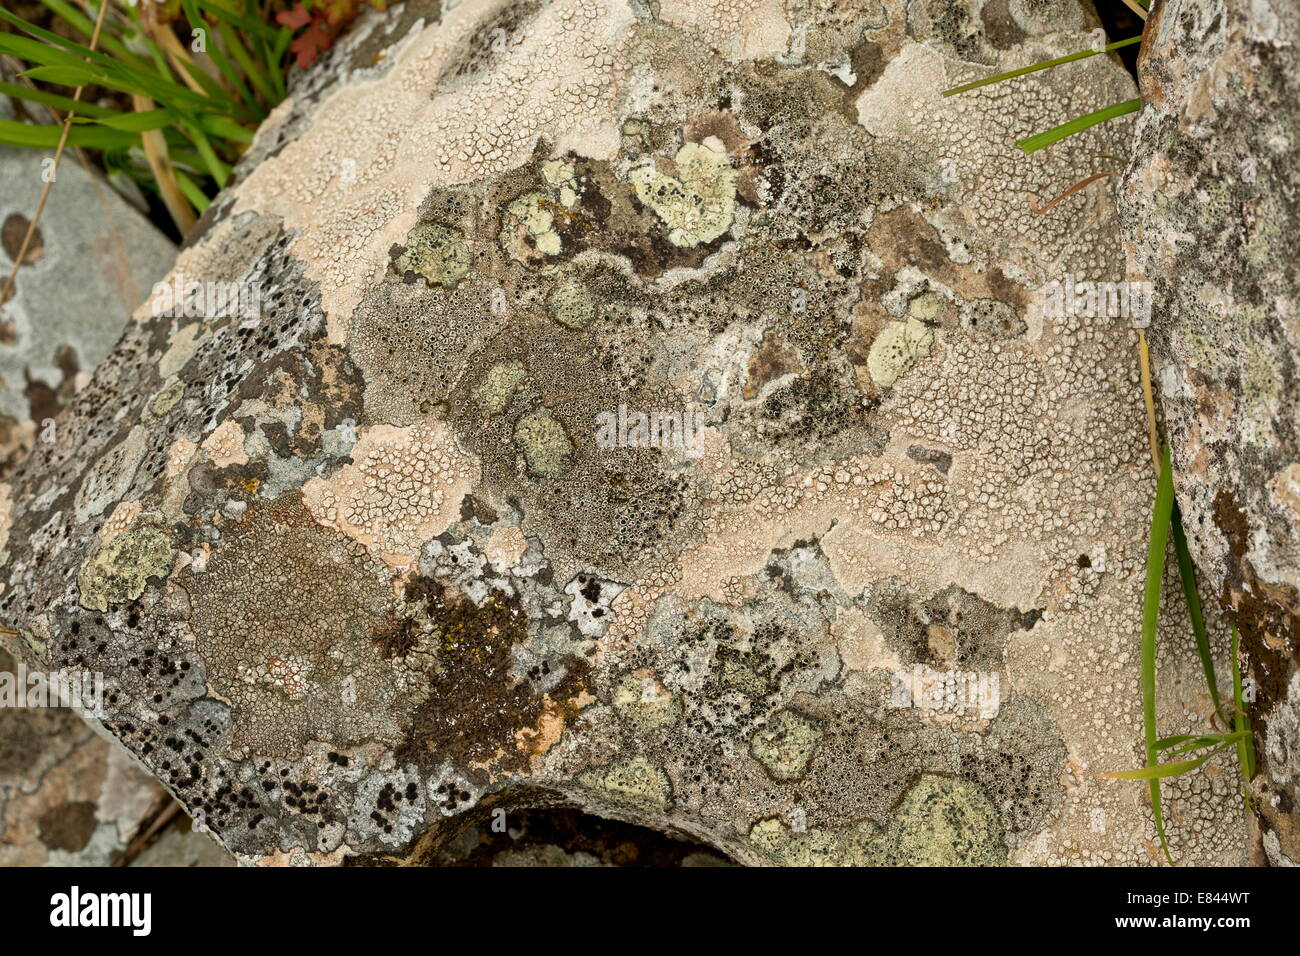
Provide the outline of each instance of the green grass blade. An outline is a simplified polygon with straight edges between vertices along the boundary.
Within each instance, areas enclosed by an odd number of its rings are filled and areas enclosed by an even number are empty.
[[[1226,744],[1236,744],[1241,738],[1237,733],[1221,735],[1216,735],[1206,741],[1200,741],[1193,743],[1188,743],[1170,750],[1166,753],[1166,757],[1178,756],[1208,747]]]
[[[274,106],[276,102],[274,91],[261,70],[248,54],[238,35],[225,21],[218,23],[218,31],[227,50],[235,59],[243,71],[262,98],[263,102],[268,108]]]
[[[1087,50],[1036,63],[1032,65],[1009,71],[946,90],[941,93],[945,97],[955,95],[1000,82],[1104,53],[1109,52],[1141,42],[1143,36],[1139,35],[1109,44],[1099,50]]]
[[[0,144],[29,148],[53,149],[57,147],[62,131],[61,126],[34,125],[10,120],[0,120]],[[139,135],[98,126],[84,126],[71,128],[67,145],[98,149],[125,148],[139,144]]]
[[[98,68],[95,82],[125,92],[136,93],[173,106],[185,105],[191,108],[203,109],[208,105],[205,99],[181,85],[164,81],[151,72],[135,69],[99,52],[91,50],[32,24],[0,7],[0,18],[29,34],[28,38],[0,34],[0,51],[9,52],[5,47],[12,46],[14,41],[24,40],[48,51],[44,56],[62,55],[73,59],[60,61],[69,66],[75,65],[90,69]],[[14,53],[21,58],[43,63],[48,61],[20,53]],[[36,43],[30,37],[46,40],[46,44]]]
[[[172,168],[178,186],[182,193],[200,215],[206,210],[211,201],[208,197],[187,174],[178,169]]]
[[[1158,789],[1158,781],[1163,778],[1181,775],[1196,770],[1215,755],[1224,749],[1229,744],[1223,744],[1216,747],[1208,753],[1193,760],[1154,765],[1133,770],[1113,772],[1099,775],[1105,777],[1119,779],[1148,780],[1153,788]],[[1162,832],[1161,840],[1172,865],[1174,861],[1170,855]]]
[[[1239,660],[1239,635],[1235,624],[1232,629],[1231,651],[1233,684],[1234,716],[1234,729],[1242,735],[1237,744],[1237,752],[1239,764],[1243,777],[1243,796],[1246,814],[1252,813],[1249,785],[1254,776],[1255,756],[1250,721],[1245,712],[1242,695],[1242,681]]]
[[[26,62],[46,66],[56,66],[79,67],[84,66],[84,58],[65,49],[57,48],[28,37],[0,33],[0,53],[5,53]],[[8,13],[0,8],[0,14]]]
[[[212,176],[219,188],[224,188],[229,178],[231,170],[216,154],[209,140],[197,124],[182,120],[178,123],[193,142],[195,147],[203,161],[208,174]]]
[[[43,90],[31,88],[21,85],[0,81],[0,93],[17,99],[42,105],[65,112],[74,111],[79,114],[96,118],[123,115],[113,110],[89,102],[79,101]]]
[[[1158,739],[1155,744],[1155,749],[1158,751],[1167,749],[1194,740],[1204,740],[1209,739],[1209,735],[1177,735]]]
[[[1208,636],[1199,599],[1195,570],[1182,526],[1180,511],[1175,501],[1171,517],[1171,530],[1184,596],[1192,626],[1201,665],[1216,713],[1222,713],[1222,709]]]
[[[1165,447],[1153,512],[1145,579],[1141,647],[1141,682],[1143,702],[1143,719],[1147,769],[1155,769],[1157,765],[1156,680],[1156,644],[1160,599],[1169,527],[1174,499],[1169,448]],[[1176,865],[1170,852],[1164,826],[1158,777],[1151,777],[1148,782],[1154,819],[1162,848],[1171,865]]]
[[[109,128],[131,132],[141,132],[164,128],[175,122],[175,114],[166,109],[154,109],[123,114],[114,117],[102,118],[96,121]]]
[[[234,92],[233,100],[237,99],[241,109],[247,112],[255,101],[240,74],[222,50],[210,25],[201,17],[195,0],[183,0],[183,9],[192,31],[203,30],[207,35],[206,52],[226,82]]]
[[[1142,105],[1142,98],[1135,98],[1097,110],[1048,130],[1018,141],[1017,145],[1028,155],[1044,148],[1070,136],[1117,117],[1138,111]]]
[[[45,7],[88,38],[94,35],[94,21],[65,0],[39,0]],[[130,51],[112,32],[109,27],[100,31],[99,47],[106,50],[118,59],[138,67],[145,65],[143,60]]]

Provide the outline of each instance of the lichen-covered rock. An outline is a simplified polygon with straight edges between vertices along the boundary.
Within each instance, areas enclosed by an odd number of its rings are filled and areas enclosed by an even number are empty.
[[[1034,292],[1066,269],[1117,280],[1123,269],[1111,197],[1102,187],[1077,194],[1045,216],[1030,210],[1125,148],[1126,123],[1103,126],[1026,160],[1013,139],[1133,93],[1129,76],[1104,58],[955,100],[938,95],[949,84],[1093,43],[1092,24],[1074,1],[745,3],[467,0],[444,8],[407,5],[389,30],[371,18],[273,115],[176,268],[187,277],[256,288],[259,314],[162,319],[148,302],[58,431],[0,491],[1,614],[21,629],[34,656],[109,674],[111,728],[240,859],[262,863],[427,860],[495,810],[567,802],[588,812],[694,838],[743,863],[1153,863],[1159,855],[1142,787],[1093,775],[1141,762],[1137,648],[1150,476],[1132,332],[1125,320],[1047,318]],[[1232,775],[1205,773],[1168,787],[1166,817],[1181,857],[1201,863],[1240,863],[1246,843]],[[1164,733],[1200,729],[1208,711],[1190,647],[1171,647],[1161,666]],[[131,550],[150,559],[128,575],[118,558]]]
[[[1300,10],[1292,0],[1168,0],[1153,6],[1139,62],[1144,107],[1121,197],[1133,269],[1154,284],[1156,309],[1151,331],[1154,372],[1172,448],[1176,489],[1192,551],[1206,587],[1238,623],[1258,693],[1252,707],[1260,743],[1257,803],[1264,821],[1263,846],[1271,863],[1300,862],[1295,816],[1300,797],[1296,712],[1300,649],[1300,312],[1300,264],[1293,237],[1300,228],[1300,199],[1296,187],[1300,153]]]

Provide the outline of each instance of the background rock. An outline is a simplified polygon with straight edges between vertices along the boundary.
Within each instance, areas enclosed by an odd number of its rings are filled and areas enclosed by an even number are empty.
[[[1156,312],[1151,331],[1153,365],[1172,449],[1177,495],[1205,591],[1228,607],[1239,626],[1259,698],[1254,702],[1259,759],[1257,802],[1264,819],[1263,848],[1272,864],[1300,861],[1300,833],[1295,825],[1300,782],[1300,680],[1296,666],[1300,643],[1300,394],[1298,386],[1300,263],[1292,238],[1300,227],[1296,173],[1300,165],[1300,8],[1284,0],[1168,0],[1154,5],[1138,66],[1145,101],[1121,200],[1133,269],[1155,285]]]
[[[82,167],[71,149],[60,164],[57,181],[37,226],[38,232],[16,277],[12,300],[0,305],[0,477],[8,473],[36,440],[44,421],[53,420],[119,338],[131,313],[170,268],[175,258],[175,246],[92,172]],[[0,147],[0,182],[5,183],[0,205],[0,296],[45,182],[42,177],[51,156],[39,151]],[[0,95],[0,116],[12,117],[12,103]]]

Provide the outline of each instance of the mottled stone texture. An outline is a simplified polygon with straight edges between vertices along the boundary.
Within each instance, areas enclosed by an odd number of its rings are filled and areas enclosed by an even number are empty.
[[[1170,0],[1155,5],[1139,60],[1141,89],[1145,100],[1121,201],[1133,267],[1155,285],[1156,311],[1151,333],[1154,370],[1172,449],[1178,499],[1205,590],[1222,602],[1239,625],[1259,696],[1254,706],[1260,747],[1259,805],[1263,820],[1262,846],[1271,862],[1300,861],[1297,801],[1300,797],[1300,680],[1296,666],[1300,648],[1300,393],[1297,366],[1300,350],[1300,261],[1295,240],[1300,231],[1300,8],[1291,0]]]
[[[1151,478],[1132,332],[1126,320],[1044,316],[1036,290],[1067,271],[1115,282],[1124,268],[1112,198],[1103,182],[1040,216],[1030,211],[1127,149],[1131,121],[1108,124],[1026,159],[1014,140],[1134,93],[1130,76],[1104,57],[951,100],[944,87],[1096,43],[1095,24],[1074,0],[963,2],[469,0],[368,19],[275,113],[177,265],[177,276],[258,290],[252,314],[162,317],[153,298],[60,420],[59,434],[0,488],[0,612],[38,660],[109,674],[108,726],[240,860],[273,864],[437,860],[500,811],[556,803],[689,838],[748,864],[1156,863],[1155,832],[1141,786],[1094,775],[1141,763],[1137,644]],[[1175,851],[1188,863],[1240,863],[1247,848],[1241,802],[1230,771],[1180,777],[1165,793]],[[1209,709],[1189,642],[1161,655],[1162,733],[1203,729]],[[605,439],[624,412],[690,415],[692,447]],[[931,676],[957,673],[977,683],[912,700]]]
[[[70,708],[0,708],[0,866],[106,866],[122,858],[141,827],[169,801],[163,789],[119,743],[100,736]],[[18,661],[0,646],[0,673],[16,673]]]
[[[42,436],[48,441],[55,437],[49,425],[119,338],[132,312],[174,262],[176,247],[95,173],[82,167],[75,151],[67,152],[8,301],[0,302],[0,478],[4,477]],[[51,158],[45,151],[0,148],[0,297],[38,201]],[[12,119],[16,114],[8,98],[0,94],[0,118]],[[11,78],[0,62],[0,80]]]

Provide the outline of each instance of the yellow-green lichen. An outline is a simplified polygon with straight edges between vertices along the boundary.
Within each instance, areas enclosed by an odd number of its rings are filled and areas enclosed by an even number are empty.
[[[77,576],[81,605],[91,610],[105,611],[112,605],[136,599],[143,593],[148,577],[164,577],[171,568],[174,551],[170,540],[162,530],[152,525],[144,525],[120,533],[99,548],[82,564]]]
[[[559,204],[570,210],[576,206],[579,197],[575,166],[571,161],[563,159],[551,159],[542,164],[542,178],[555,191]]]
[[[734,221],[736,206],[736,173],[725,154],[698,143],[688,143],[676,153],[675,160],[681,178],[660,173],[652,164],[638,166],[630,172],[629,177],[638,199],[656,213],[669,229],[669,241],[679,247],[691,247],[715,240],[728,230]]]
[[[813,828],[803,832],[795,831],[780,819],[768,818],[757,822],[751,827],[749,838],[751,843],[779,864],[789,866],[877,866],[884,862],[880,831],[869,820],[850,827],[833,830]]]
[[[431,285],[453,286],[469,272],[471,261],[469,248],[458,231],[449,227],[434,223],[415,227],[407,236],[405,251],[396,259],[396,267],[404,273],[414,273],[421,276]]]
[[[531,192],[517,198],[506,207],[499,239],[502,248],[519,261],[528,263],[536,252],[544,256],[556,256],[562,251],[562,240],[555,228],[555,215],[549,198],[542,192]]]
[[[636,730],[639,736],[674,725],[680,717],[680,709],[674,696],[652,679],[640,677],[634,674],[626,674],[616,686],[612,698],[612,703],[622,719]]]
[[[520,419],[515,428],[514,438],[516,443],[523,451],[529,472],[542,477],[557,478],[567,473],[572,467],[573,448],[562,424],[547,408],[543,407],[534,410]]]
[[[929,354],[933,344],[933,333],[923,322],[910,317],[904,321],[890,321],[879,331],[868,353],[868,369],[873,380],[880,386],[890,386],[922,357]]]
[[[636,756],[617,763],[608,768],[586,772],[578,779],[584,785],[634,804],[641,804],[665,809],[671,804],[671,783],[665,771],[644,757]]]
[[[488,416],[500,415],[507,407],[514,393],[527,377],[527,371],[523,363],[516,359],[495,363],[488,371],[475,393],[478,402]]]
[[[974,784],[961,780],[924,774],[907,794],[891,821],[888,833],[888,861],[891,865],[914,866],[997,866],[1006,864],[1006,851],[998,813],[990,801]]]
[[[180,401],[185,389],[184,383],[178,380],[174,380],[154,395],[149,404],[149,411],[156,417],[162,418]]]
[[[596,306],[593,298],[581,281],[574,279],[568,279],[557,286],[548,297],[548,307],[553,317],[562,324],[574,329],[586,327],[596,316]]]
[[[775,779],[785,781],[796,779],[803,774],[822,735],[820,723],[792,710],[786,709],[777,712],[766,726],[755,733],[751,743],[751,753],[769,772]]]

